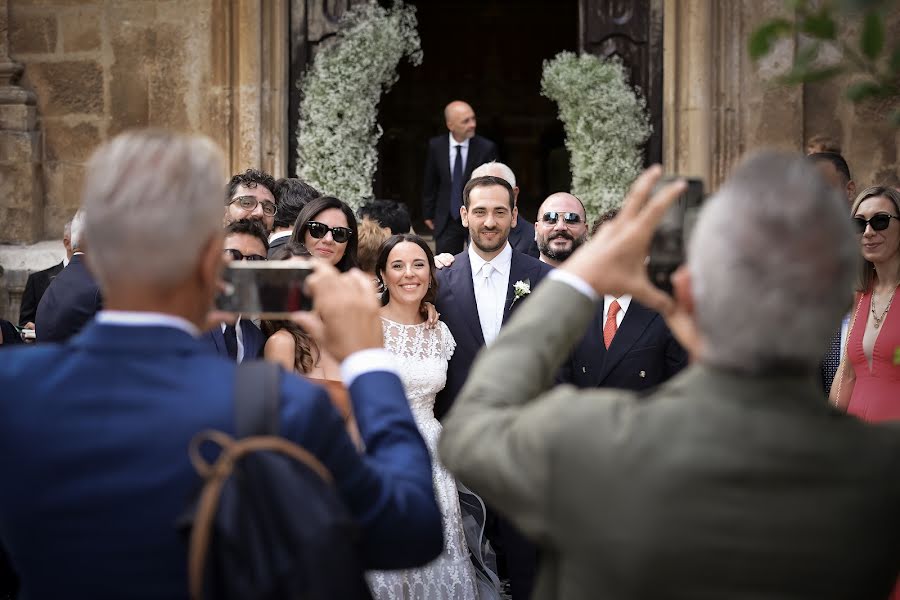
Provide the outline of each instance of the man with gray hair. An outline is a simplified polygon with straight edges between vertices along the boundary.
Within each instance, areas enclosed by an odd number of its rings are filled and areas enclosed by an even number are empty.
[[[124,133],[101,147],[88,163],[84,196],[84,231],[91,244],[92,266],[103,289],[107,308],[79,335],[65,344],[6,351],[0,365],[0,470],[0,557],[6,552],[21,581],[22,595],[33,598],[185,598],[188,594],[186,545],[175,524],[201,481],[189,458],[188,448],[197,433],[211,428],[235,437],[236,364],[211,352],[199,338],[217,290],[223,261],[221,181],[225,166],[220,150],[207,138],[150,131]],[[338,360],[366,451],[358,451],[324,389],[290,373],[278,372],[279,433],[317,457],[333,477],[334,487],[358,528],[360,560],[365,568],[393,569],[421,566],[442,552],[441,516],[434,497],[429,452],[418,432],[390,354],[383,348],[379,305],[369,279],[358,271],[341,274],[329,265],[318,265],[306,281],[320,318],[304,313],[297,317],[305,327],[317,325],[324,348]],[[72,233],[77,246],[78,217]]]
[[[70,227],[70,240],[72,248],[72,255],[68,265],[50,283],[38,304],[35,316],[35,330],[36,340],[40,342],[63,342],[78,333],[102,308],[103,302],[99,286],[88,264],[86,252],[89,248],[84,235],[85,221],[85,214],[82,208],[73,217]]]
[[[744,162],[703,208],[690,241],[687,262],[673,277],[674,299],[651,285],[645,262],[656,226],[685,186],[683,181],[667,185],[650,198],[662,169],[653,167],[636,180],[619,215],[552,274],[476,361],[468,381],[444,422],[439,455],[448,469],[545,548],[534,598],[686,599],[703,598],[881,599],[889,596],[900,565],[900,429],[895,425],[868,425],[835,410],[822,400],[815,375],[822,348],[850,299],[858,248],[843,198],[830,189],[802,156],[764,151]],[[551,389],[556,371],[589,322],[604,294],[628,294],[661,313],[697,363],[647,395],[615,390]]]

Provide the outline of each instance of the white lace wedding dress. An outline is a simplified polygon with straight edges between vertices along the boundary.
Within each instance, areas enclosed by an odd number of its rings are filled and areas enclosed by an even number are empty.
[[[398,571],[375,571],[367,573],[367,579],[375,600],[476,600],[478,596],[475,577],[464,533],[455,479],[438,460],[437,445],[442,427],[434,416],[435,396],[446,384],[447,364],[455,348],[455,340],[446,325],[441,321],[435,329],[429,329],[424,325],[405,325],[382,318],[385,347],[397,357],[402,381],[418,428],[431,454],[435,495],[442,514],[445,547],[443,553],[428,565],[417,569]]]

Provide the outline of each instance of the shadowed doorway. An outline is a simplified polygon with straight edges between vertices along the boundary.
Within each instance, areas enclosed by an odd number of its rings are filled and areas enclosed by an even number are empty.
[[[385,132],[379,144],[379,161],[375,184],[375,195],[407,203],[417,231],[426,232],[421,220],[421,196],[427,139],[447,132],[441,111],[450,100],[461,99],[472,104],[478,119],[478,133],[498,143],[501,159],[513,169],[520,189],[519,206],[521,214],[533,222],[538,205],[550,192],[569,189],[568,161],[563,149],[564,133],[554,103],[540,95],[541,64],[563,50],[577,51],[578,40],[578,0],[425,0],[407,3],[416,5],[424,61],[418,68],[402,62],[398,81],[380,103],[379,121]]]

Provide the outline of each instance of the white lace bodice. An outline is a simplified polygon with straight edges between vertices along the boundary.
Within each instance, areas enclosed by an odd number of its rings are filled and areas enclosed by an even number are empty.
[[[382,318],[385,348],[398,358],[400,374],[411,408],[418,419],[422,414],[427,412],[433,417],[434,404],[436,395],[446,384],[447,365],[457,344],[445,323],[439,322],[437,327],[429,330],[425,324],[406,325]]]

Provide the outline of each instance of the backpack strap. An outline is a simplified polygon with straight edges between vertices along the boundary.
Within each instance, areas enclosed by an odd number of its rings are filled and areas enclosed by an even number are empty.
[[[261,435],[279,435],[280,415],[280,369],[276,364],[263,360],[245,361],[237,365],[235,388],[235,418],[236,438],[242,438]]]

